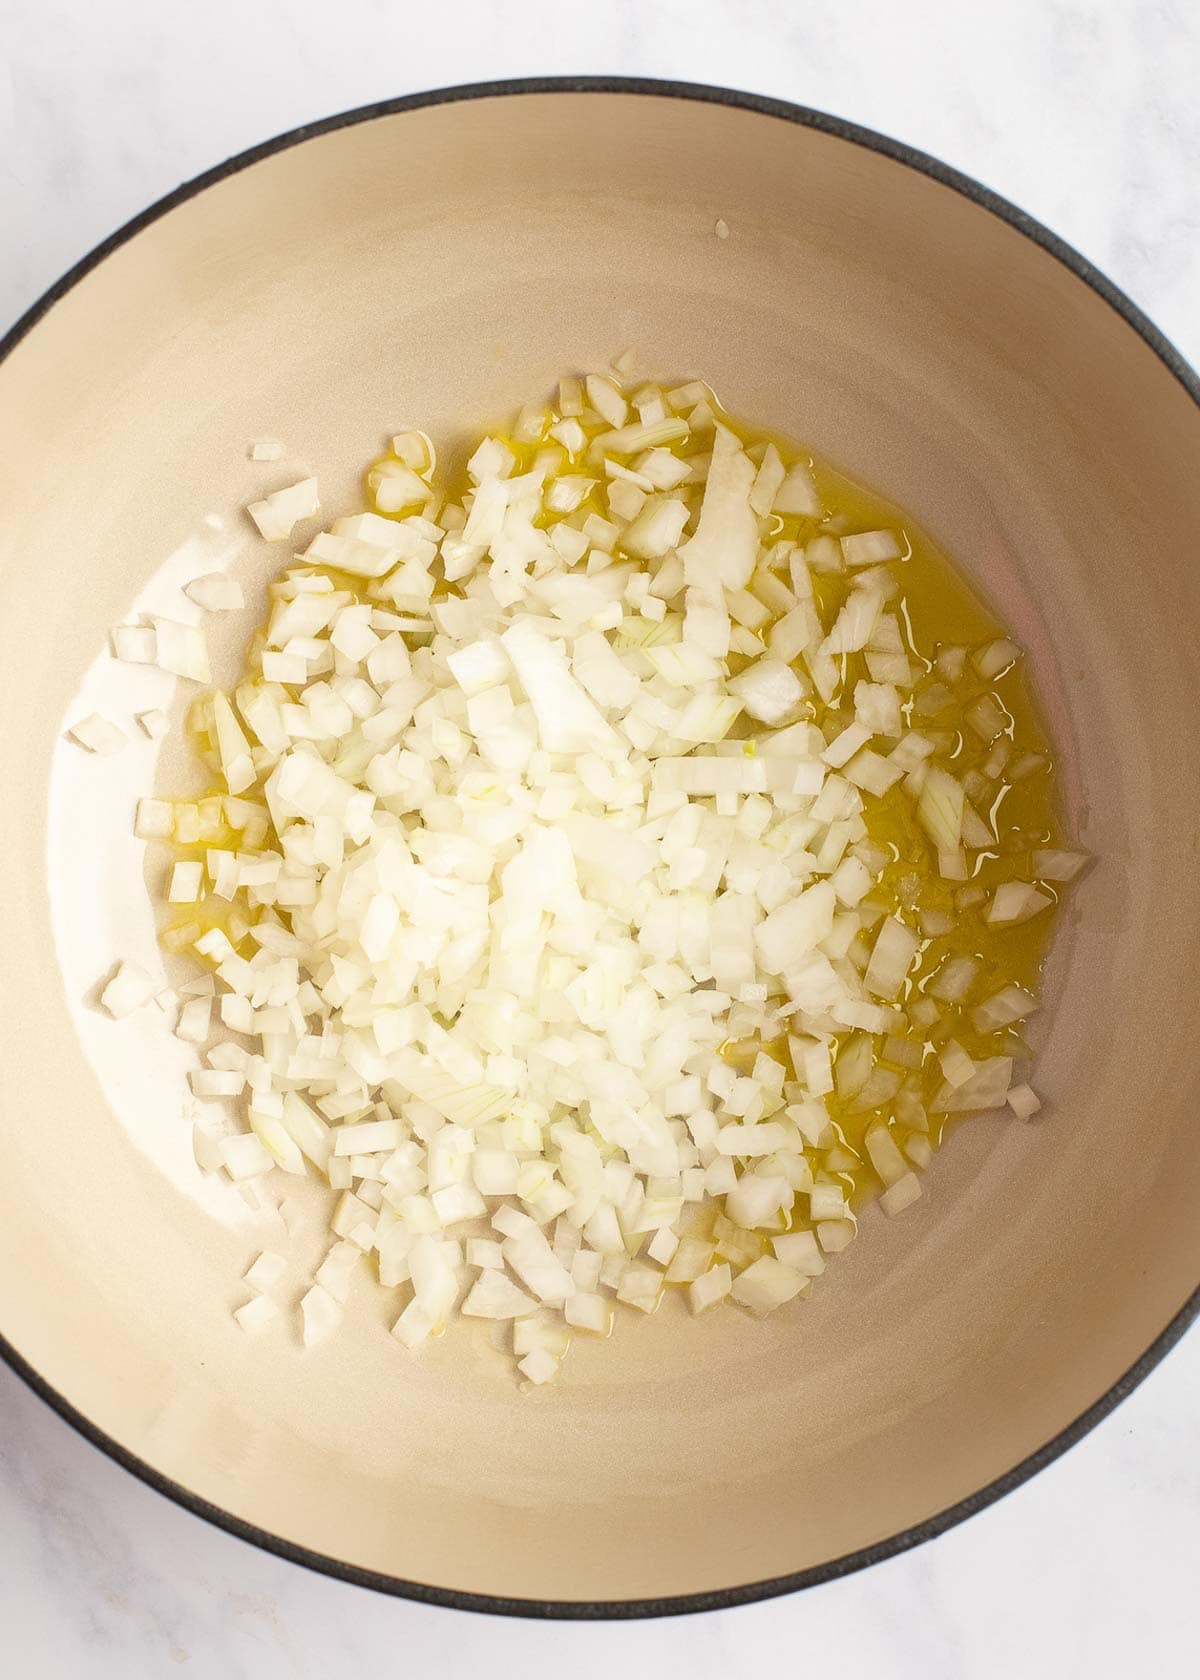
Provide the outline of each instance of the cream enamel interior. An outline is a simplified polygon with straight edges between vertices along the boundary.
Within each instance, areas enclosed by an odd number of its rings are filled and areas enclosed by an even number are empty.
[[[499,96],[382,116],[291,147],[191,197],[116,250],[58,302],[0,367],[1,850],[7,883],[0,1102],[0,1331],[48,1384],[122,1447],[223,1511],[342,1563],[444,1588],[529,1598],[617,1600],[710,1591],[800,1570],[884,1540],[983,1487],[1062,1430],[1137,1360],[1200,1281],[1200,1138],[1196,1118],[1199,736],[1190,726],[1199,679],[1200,410],[1133,328],[1057,260],[982,207],[880,153],[749,110],[626,93]],[[1061,751],[1072,828],[1102,861],[1071,899],[1053,963],[1038,1082],[1050,1113],[1032,1126],[984,1117],[963,1127],[930,1171],[921,1204],[893,1224],[876,1215],[807,1302],[759,1324],[729,1310],[691,1324],[677,1302],[601,1347],[575,1344],[559,1387],[526,1397],[478,1339],[456,1333],[414,1358],[385,1335],[394,1308],[365,1288],[340,1339],[305,1357],[283,1331],[252,1343],[230,1319],[238,1273],[262,1242],[222,1222],[130,1136],[129,1114],[178,1137],[184,1097],[145,1024],[97,1059],[75,995],[92,904],[115,937],[141,938],[141,908],[105,896],[141,878],[127,802],[63,763],[57,735],[111,626],[205,523],[288,477],[245,460],[246,440],[272,433],[321,478],[325,511],[338,512],[384,435],[409,423],[449,439],[631,343],[654,371],[708,377],[736,411],[803,440],[913,511],[978,580],[1023,644]],[[253,585],[277,561],[245,529],[238,572]]]

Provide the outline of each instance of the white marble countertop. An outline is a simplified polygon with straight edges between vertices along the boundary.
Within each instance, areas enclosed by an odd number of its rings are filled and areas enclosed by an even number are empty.
[[[476,0],[337,0],[213,0],[183,9],[153,0],[3,0],[0,75],[0,330],[96,241],[161,194],[227,155],[303,120],[414,89],[511,75],[590,72],[660,75],[739,86],[828,109],[918,145],[993,186],[1066,237],[1126,289],[1195,364],[1200,357],[1200,12],[1176,0],[915,0],[842,0],[818,7],[796,0],[525,0],[520,8]],[[0,1645],[6,1670],[72,1680],[156,1680],[179,1672],[205,1680],[318,1680],[359,1671],[438,1676],[651,1673],[663,1665],[696,1679],[786,1665],[831,1667],[840,1679],[985,1680],[1012,1674],[1100,1680],[1132,1670],[1183,1675],[1200,1669],[1200,1631],[1189,1609],[1200,1524],[1195,1416],[1200,1394],[1200,1335],[1192,1333],[1118,1412],[1033,1482],[935,1543],[834,1585],[748,1609],[657,1623],[589,1626],[504,1622],[394,1601],[312,1575],[233,1540],[159,1498],[88,1446],[0,1366]]]

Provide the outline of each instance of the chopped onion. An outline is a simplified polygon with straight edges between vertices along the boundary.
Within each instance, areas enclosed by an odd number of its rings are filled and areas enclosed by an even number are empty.
[[[1033,851],[1033,874],[1040,880],[1066,883],[1074,880],[1089,863],[1090,859],[1087,853],[1065,850],[1042,849]]]
[[[1011,667],[1021,655],[1021,650],[1015,643],[1006,638],[1000,638],[983,646],[972,654],[972,662],[981,677],[986,681],[993,681]]]
[[[156,660],[156,636],[152,626],[122,625],[112,631],[113,650],[116,657],[122,661],[138,664],[154,664]]]
[[[880,1205],[884,1212],[891,1217],[903,1211],[919,1198],[922,1192],[921,1183],[912,1171],[907,1171],[887,1188],[880,1199]]]
[[[514,1319],[536,1311],[538,1303],[498,1270],[489,1269],[482,1272],[466,1298],[461,1309],[464,1315],[493,1319]]]
[[[1013,924],[1027,920],[1053,904],[1054,900],[1031,885],[1019,882],[1007,882],[998,887],[986,912],[986,920],[991,924]]]
[[[813,518],[820,517],[823,510],[810,467],[801,462],[794,462],[788,468],[771,504],[771,511],[777,514],[794,515]]]
[[[1012,1059],[1007,1057],[995,1057],[976,1063],[972,1074],[960,1083],[952,1083],[948,1077],[945,1085],[936,1093],[931,1106],[935,1112],[952,1113],[998,1108],[1005,1100],[1011,1083]]]
[[[957,1041],[951,1039],[940,1050],[938,1059],[947,1083],[953,1090],[966,1086],[976,1072],[976,1065],[972,1059]]]
[[[87,750],[101,756],[109,756],[121,750],[127,743],[127,737],[118,726],[96,714],[92,714],[71,727],[68,732],[72,739]]]
[[[197,1098],[242,1099],[243,1131],[193,1139],[199,1165],[224,1173],[258,1206],[268,1173],[317,1174],[335,1191],[334,1238],[301,1305],[310,1346],[338,1323],[362,1255],[376,1256],[381,1286],[404,1291],[394,1324],[396,1341],[411,1350],[438,1334],[454,1315],[493,1319],[533,1386],[556,1376],[573,1332],[607,1336],[619,1305],[652,1313],[672,1286],[697,1313],[727,1297],[766,1313],[805,1290],[857,1231],[847,1195],[869,1158],[889,1214],[918,1196],[937,1114],[1008,1105],[1031,1113],[1008,1058],[986,1056],[986,1036],[1024,1018],[1034,1000],[1000,973],[991,996],[969,1011],[979,959],[930,942],[957,936],[959,916],[970,915],[990,973],[1003,927],[1050,904],[1038,887],[977,874],[1004,836],[997,778],[1021,779],[1046,761],[1011,748],[1008,710],[966,668],[966,649],[943,648],[934,674],[911,640],[896,563],[910,554],[899,531],[845,533],[837,513],[802,538],[783,522],[825,519],[813,470],[769,444],[743,444],[704,385],[628,393],[608,373],[563,382],[557,407],[523,408],[508,436],[483,438],[449,499],[434,480],[432,443],[416,432],[398,434],[367,475],[371,509],[337,519],[273,585],[266,631],[233,695],[214,692],[191,713],[221,791],[200,800],[141,800],[135,831],[195,848],[174,860],[167,897],[196,908],[163,942],[209,966],[202,988],[163,996],[202,1063],[188,1076]],[[163,619],[114,631],[114,649],[207,683],[203,631]],[[318,509],[314,479],[257,502],[251,512],[270,541]],[[223,573],[186,586],[205,610],[241,604],[240,587]],[[1032,865],[1038,882],[1070,879],[1083,854],[1039,850]],[[119,971],[104,991],[113,1014],[139,1006],[151,993]],[[970,657],[984,684],[1009,667],[1012,644],[991,642]],[[280,1257],[260,1256],[246,1280],[273,1287]],[[913,817],[931,845],[910,844]]]
[[[145,735],[153,740],[161,739],[168,731],[171,722],[166,712],[158,708],[154,708],[137,714],[137,720]]]
[[[200,628],[157,617],[152,621],[156,640],[155,663],[164,671],[201,683],[207,683],[212,679],[204,634]]]
[[[315,1283],[300,1301],[303,1325],[303,1341],[306,1348],[311,1348],[327,1338],[337,1327],[341,1318],[341,1309],[338,1304],[321,1285]]]
[[[1018,1119],[1030,1119],[1042,1106],[1040,1100],[1029,1085],[1023,1084],[1009,1089],[1006,1095],[1007,1104]]]
[[[733,1282],[731,1293],[733,1299],[759,1316],[764,1316],[793,1298],[808,1286],[808,1278],[776,1258],[764,1255],[744,1269]]]
[[[920,944],[918,936],[895,917],[888,917],[882,922],[864,978],[866,989],[876,996],[890,999],[898,996]]]
[[[774,658],[764,657],[752,664],[742,673],[728,682],[729,691],[741,699],[750,717],[773,726],[780,724],[793,713],[804,692],[801,682],[791,667]]]
[[[193,580],[185,587],[185,593],[205,611],[224,611],[241,609],[245,604],[243,591],[236,580],[221,573],[212,573]]]
[[[822,1250],[826,1253],[836,1253],[846,1249],[857,1234],[854,1222],[847,1218],[829,1218],[818,1221],[816,1228],[816,1234]]]
[[[890,1188],[904,1178],[908,1170],[896,1141],[887,1127],[880,1125],[869,1128],[864,1136],[866,1150],[876,1173],[886,1188]]]
[[[158,984],[136,964],[131,962],[121,962],[101,993],[100,998],[101,1006],[115,1019],[120,1019],[146,1004],[158,989]]]
[[[749,498],[757,474],[735,435],[724,427],[717,426],[697,531],[682,548],[687,582],[703,589],[719,584],[728,589],[743,589],[753,573],[758,551],[758,526]]]
[[[1023,1019],[1036,1010],[1037,1004],[1033,996],[1017,985],[1013,984],[1003,988],[972,1011],[971,1020],[976,1030],[982,1033],[989,1033]]]
[[[939,855],[944,856],[956,853],[961,843],[964,801],[962,784],[947,772],[933,766],[927,771],[917,803],[917,820],[925,830]]]
[[[262,536],[269,541],[284,541],[289,538],[295,525],[319,511],[318,487],[316,478],[307,478],[251,504],[247,510]]]
[[[235,1311],[233,1316],[241,1328],[249,1334],[256,1334],[266,1327],[278,1315],[278,1309],[275,1303],[264,1294],[258,1294],[240,1308]]]
[[[268,1251],[262,1251],[244,1274],[244,1281],[252,1289],[260,1293],[270,1293],[284,1277],[287,1269],[287,1262],[284,1256]]]
[[[691,1283],[688,1288],[689,1301],[693,1314],[698,1314],[706,1310],[731,1293],[733,1282],[731,1268],[726,1261],[714,1266]]]
[[[187,1042],[198,1044],[206,1042],[211,1033],[212,1000],[208,998],[194,998],[188,1000],[182,1007],[175,1029],[176,1036]]]
[[[844,563],[849,567],[865,566],[900,558],[903,551],[894,534],[883,530],[874,530],[841,538],[841,546]]]

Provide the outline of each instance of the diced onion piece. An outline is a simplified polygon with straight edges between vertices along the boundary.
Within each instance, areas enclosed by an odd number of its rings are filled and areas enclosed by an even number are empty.
[[[887,917],[881,924],[864,978],[865,988],[875,996],[891,999],[898,996],[920,945],[919,936],[894,917]]]
[[[965,1000],[973,986],[980,966],[977,958],[960,957],[949,959],[930,980],[927,993],[941,1002],[959,1004]],[[978,1025],[978,1011],[973,1018]]]
[[[976,1064],[962,1046],[956,1040],[949,1040],[939,1051],[939,1062],[947,1084],[954,1089],[963,1087],[971,1080],[976,1070]]]
[[[617,1289],[617,1298],[641,1311],[648,1313],[653,1312],[659,1303],[663,1284],[663,1274],[652,1267],[629,1265],[625,1269]]]
[[[534,710],[542,743],[547,751],[576,753],[616,747],[619,739],[571,673],[560,646],[543,638],[528,624],[516,624],[500,637],[519,681]]]
[[[726,1197],[726,1213],[733,1222],[747,1230],[752,1230],[767,1224],[785,1204],[790,1202],[790,1188],[785,1178],[754,1173],[743,1173]]]
[[[498,1270],[489,1269],[482,1272],[463,1303],[461,1310],[464,1315],[497,1320],[518,1318],[536,1311],[538,1303]]]
[[[169,802],[145,798],[138,801],[136,810],[134,831],[137,837],[145,839],[169,839],[174,835],[175,820],[173,807]]]
[[[750,493],[750,504],[754,512],[764,518],[774,510],[776,498],[787,476],[787,471],[774,444],[769,444],[765,451]]]
[[[1033,851],[1032,872],[1040,880],[1065,883],[1074,880],[1087,866],[1090,861],[1088,853],[1066,850],[1042,849]]]
[[[189,1075],[189,1083],[194,1095],[206,1099],[229,1098],[239,1096],[245,1087],[245,1074],[235,1070],[209,1069],[193,1070]]]
[[[903,1146],[906,1156],[917,1166],[925,1170],[930,1164],[932,1159],[933,1149],[928,1137],[919,1132],[913,1131],[906,1139]]]
[[[552,1380],[557,1375],[559,1367],[558,1361],[548,1352],[542,1349],[535,1349],[518,1361],[518,1367],[526,1378],[537,1387]]]
[[[256,776],[250,745],[226,696],[218,690],[212,694],[213,722],[222,771],[230,794],[237,795],[253,786]]]
[[[901,778],[902,772],[898,767],[866,747],[857,754],[844,769],[845,780],[877,797],[881,797]]]
[[[334,1154],[341,1156],[372,1154],[395,1149],[401,1142],[400,1122],[394,1120],[383,1120],[342,1126],[334,1133]]]
[[[121,962],[101,993],[100,1000],[101,1006],[115,1019],[120,1019],[146,1004],[158,989],[158,983],[134,962]]]
[[[716,427],[712,456],[696,532],[682,548],[687,583],[708,590],[719,584],[728,589],[744,589],[753,573],[758,551],[758,524],[749,499],[756,472],[735,435],[722,425]]]
[[[820,651],[823,655],[832,656],[860,651],[866,647],[878,619],[882,603],[882,595],[877,591],[863,588],[854,590],[841,608],[830,632],[821,645]]]
[[[265,540],[274,542],[287,540],[296,524],[316,514],[320,508],[317,478],[307,478],[249,505],[247,511]]]
[[[484,1269],[503,1270],[504,1263],[501,1245],[493,1240],[485,1238],[470,1238],[466,1245],[466,1257],[467,1263]]]
[[[624,426],[628,410],[628,405],[613,382],[603,376],[594,374],[586,376],[585,385],[588,403],[610,427],[619,429]]]
[[[804,693],[801,682],[791,667],[774,658],[764,656],[728,682],[729,691],[741,699],[749,716],[772,726],[780,724],[794,712]]]
[[[109,756],[121,750],[127,743],[127,737],[117,725],[97,714],[92,714],[70,727],[68,733],[75,742],[90,752],[103,756]]]
[[[814,1183],[809,1193],[810,1212],[814,1221],[843,1219],[846,1211],[845,1188],[839,1183],[821,1181]]]
[[[155,632],[151,626],[120,625],[112,631],[112,639],[115,656],[122,661],[139,664],[155,664],[156,646]]]
[[[864,1138],[864,1144],[874,1170],[886,1188],[890,1188],[902,1179],[908,1170],[900,1150],[890,1130],[884,1124],[868,1128]]]
[[[883,530],[874,530],[843,537],[840,541],[844,563],[851,568],[879,563],[899,558],[903,551],[894,533]]]
[[[303,1340],[305,1348],[312,1348],[328,1338],[339,1325],[342,1314],[341,1308],[331,1295],[319,1284],[314,1284],[300,1301],[303,1326]]]
[[[1000,638],[985,645],[974,652],[971,657],[973,664],[981,677],[986,681],[991,681],[1000,676],[1020,658],[1021,650],[1015,643],[1006,638]]]
[[[193,580],[186,586],[185,593],[205,611],[225,611],[241,609],[245,604],[242,588],[236,580],[223,573],[211,573]]]
[[[972,1025],[981,1033],[993,1032],[1025,1018],[1036,1010],[1038,1004],[1031,994],[1014,983],[1003,988],[975,1008],[971,1015]]]
[[[986,911],[986,919],[989,924],[1014,924],[1025,921],[1052,905],[1054,900],[1034,886],[1020,882],[1007,882],[998,887]]]
[[[1020,1119],[1030,1119],[1042,1106],[1040,1100],[1028,1084],[1022,1084],[1010,1088],[1006,1095],[1006,1100],[1013,1113]]]
[[[242,1330],[249,1334],[257,1334],[276,1318],[278,1311],[276,1304],[265,1294],[259,1294],[235,1311],[233,1316]]]
[[[558,1259],[539,1228],[530,1222],[507,1237],[502,1246],[506,1262],[526,1286],[541,1302],[560,1304],[574,1295],[575,1287],[570,1275]]]
[[[158,708],[153,708],[144,712],[137,714],[137,720],[142,730],[146,736],[153,740],[161,739],[168,732],[170,720],[166,712]]]
[[[1004,731],[1010,721],[1006,712],[994,695],[984,694],[969,706],[964,714],[966,721],[982,741],[989,744]]]
[[[274,1164],[272,1157],[255,1134],[247,1133],[224,1137],[220,1140],[219,1148],[225,1168],[231,1178],[240,1181],[258,1177],[269,1171]]]
[[[156,643],[155,663],[163,670],[190,680],[205,684],[212,680],[206,643],[202,630],[195,626],[183,624],[157,616],[153,621]]]
[[[612,1327],[613,1311],[611,1304],[597,1293],[578,1291],[564,1306],[565,1321],[573,1328],[580,1329],[595,1335],[606,1336]]]
[[[362,1249],[353,1241],[343,1240],[334,1244],[326,1255],[315,1275],[315,1281],[338,1303],[343,1304],[348,1300],[352,1280],[362,1258]]]
[[[906,1171],[885,1190],[880,1199],[880,1207],[890,1218],[903,1211],[919,1198],[922,1192],[922,1185],[914,1172]]]
[[[660,559],[678,545],[688,517],[688,506],[681,500],[663,496],[649,498],[622,534],[621,542],[625,551],[646,560]]]
[[[823,511],[811,469],[806,463],[796,462],[789,466],[771,504],[771,511],[778,514],[816,518],[820,517]]]
[[[305,1172],[303,1160],[300,1152],[275,1112],[265,1113],[255,1108],[256,1098],[252,1091],[248,1116],[253,1134],[266,1150],[271,1158],[284,1172],[302,1177]]]
[[[759,1316],[764,1316],[793,1298],[808,1286],[808,1278],[776,1258],[764,1255],[745,1268],[732,1283],[731,1293],[733,1299]]]
[[[771,973],[783,974],[824,941],[831,931],[836,900],[833,887],[827,882],[818,882],[772,912],[754,931],[755,947],[763,967]]]
[[[961,844],[964,802],[965,797],[961,783],[947,772],[934,765],[927,771],[917,803],[917,820],[928,835],[939,856],[948,856],[957,852]]]
[[[201,1044],[207,1040],[211,1031],[212,1002],[210,998],[194,998],[188,1000],[182,1007],[175,1029],[176,1036],[188,1043]]]
[[[194,903],[200,898],[203,878],[203,867],[202,863],[185,861],[174,864],[167,896],[168,902],[174,904]]]
[[[430,437],[423,431],[411,429],[393,435],[391,441],[392,452],[398,460],[418,475],[427,478],[436,469],[437,459],[436,449]]]
[[[999,1107],[1005,1100],[1011,1084],[1012,1062],[1011,1057],[995,1057],[976,1062],[971,1076],[959,1085],[952,1084],[949,1079],[934,1096],[931,1107],[935,1113],[952,1113],[979,1111]]]
[[[816,1226],[816,1236],[824,1253],[834,1253],[843,1251],[856,1236],[856,1226],[850,1218],[832,1218],[819,1221]]]
[[[689,1303],[693,1314],[698,1315],[714,1305],[731,1293],[733,1282],[732,1272],[728,1263],[722,1261],[695,1279],[688,1287]]]
[[[806,1277],[821,1276],[825,1269],[825,1262],[815,1234],[811,1231],[794,1231],[772,1238],[772,1246],[778,1259],[790,1268]]]
[[[285,1257],[270,1251],[261,1251],[244,1275],[244,1281],[252,1289],[260,1293],[270,1293],[279,1283],[287,1272],[287,1262]]]

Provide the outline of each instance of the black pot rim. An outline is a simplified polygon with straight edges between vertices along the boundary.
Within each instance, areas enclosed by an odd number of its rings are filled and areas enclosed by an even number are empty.
[[[653,1599],[559,1601],[495,1596],[413,1582],[342,1562],[268,1533],[201,1498],[134,1455],[79,1412],[0,1335],[0,1358],[50,1407],[88,1441],[151,1488],[237,1538],[327,1576],[390,1595],[459,1610],[545,1620],[629,1620],[732,1608],[829,1582],[899,1554],[940,1535],[1017,1488],[1075,1444],[1127,1397],[1171,1350],[1200,1312],[1200,1285],[1135,1363],[1076,1419],[1010,1470],[952,1506],[886,1539],[805,1570],[713,1591]],[[28,309],[0,341],[1,363],[56,303],[105,258],[159,218],[216,183],[271,155],[345,127],[430,106],[512,95],[565,93],[628,94],[719,104],[803,126],[874,151],[961,194],[1026,236],[1079,278],[1124,319],[1200,406],[1200,379],[1182,355],[1136,305],[1095,266],[1038,221],[996,193],[930,155],[842,118],[789,102],[722,87],[662,79],[582,76],[508,79],[432,90],[366,105],[294,128],[228,159],[178,187],[119,228],[71,268]]]

